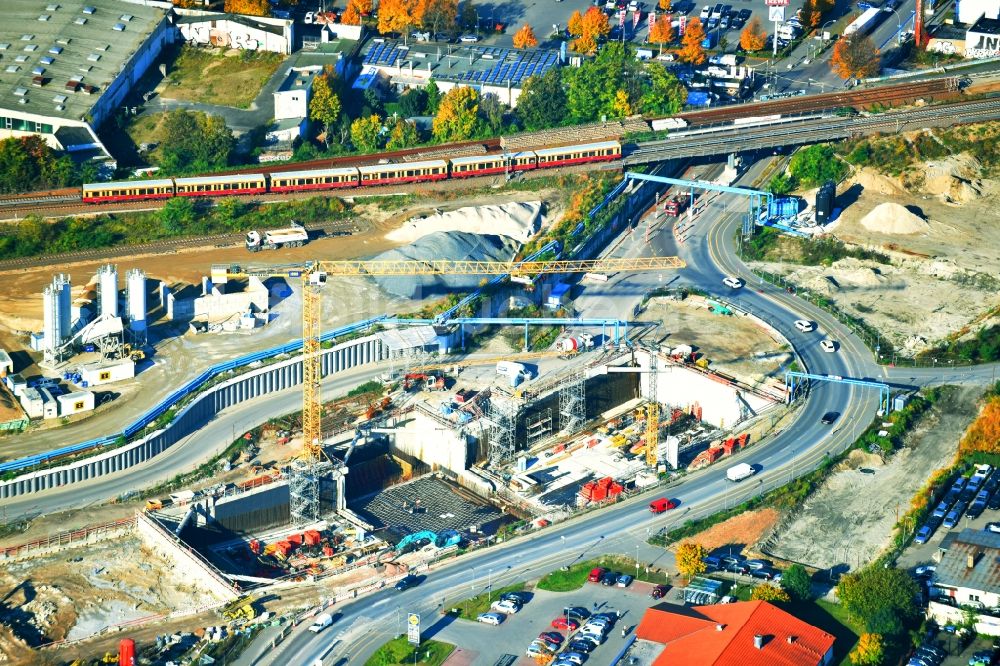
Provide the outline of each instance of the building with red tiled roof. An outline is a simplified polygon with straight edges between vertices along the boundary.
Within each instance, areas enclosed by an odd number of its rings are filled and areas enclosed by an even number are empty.
[[[803,621],[767,602],[751,601],[727,604],[687,607],[661,603],[648,609],[636,630],[636,644],[632,647],[638,662],[659,666],[824,666],[832,661],[834,636]]]

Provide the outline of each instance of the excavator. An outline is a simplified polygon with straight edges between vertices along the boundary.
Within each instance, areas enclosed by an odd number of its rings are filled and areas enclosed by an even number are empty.
[[[224,618],[229,621],[248,621],[254,619],[257,614],[252,601],[249,596],[244,595],[224,606],[221,612]]]

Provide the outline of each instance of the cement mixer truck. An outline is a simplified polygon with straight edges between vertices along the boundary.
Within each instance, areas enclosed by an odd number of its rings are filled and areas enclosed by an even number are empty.
[[[594,346],[594,339],[592,335],[585,333],[577,336],[564,338],[557,341],[556,345],[557,351],[567,354],[571,354],[593,348]]]

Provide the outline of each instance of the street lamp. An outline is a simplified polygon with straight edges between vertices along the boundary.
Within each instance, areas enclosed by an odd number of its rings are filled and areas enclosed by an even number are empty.
[[[639,572],[639,559],[638,561],[639,553],[639,546],[637,543],[636,548],[636,556],[635,560],[636,572],[636,578],[638,578]]]

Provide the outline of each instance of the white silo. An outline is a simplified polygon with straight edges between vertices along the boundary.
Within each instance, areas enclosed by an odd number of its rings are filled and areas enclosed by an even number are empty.
[[[126,276],[126,307],[129,326],[133,336],[133,340],[139,344],[145,344],[145,340],[147,324],[146,281],[145,273],[140,269],[129,270]]]
[[[59,325],[59,297],[61,289],[60,285],[54,280],[52,284],[45,287],[43,291],[43,343],[45,351],[50,351],[56,349],[61,341],[61,337]]]
[[[98,284],[98,290],[99,312],[100,315],[118,316],[118,278],[117,267],[111,264],[101,265],[97,272]]]

